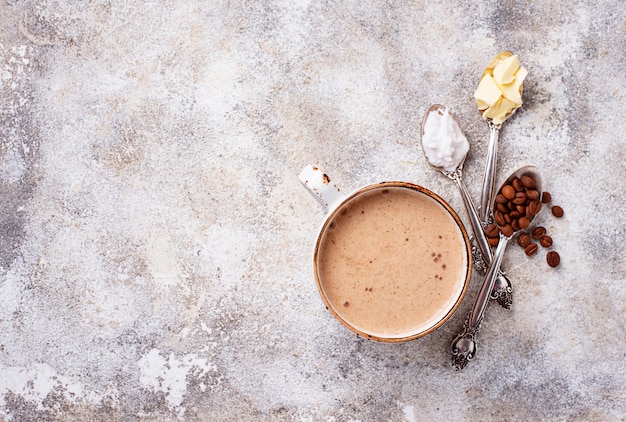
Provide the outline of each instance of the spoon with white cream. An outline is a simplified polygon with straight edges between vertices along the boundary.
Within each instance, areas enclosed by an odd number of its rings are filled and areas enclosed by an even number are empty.
[[[497,153],[499,131],[503,122],[512,116],[515,111],[522,105],[522,98],[523,82],[528,73],[527,69],[522,66],[517,55],[504,51],[495,56],[490,62],[482,75],[478,86],[474,94],[477,106],[483,118],[487,120],[490,131],[490,137],[487,158],[481,194],[480,209],[480,220],[485,224],[490,222],[490,205],[493,201],[493,191],[496,175]]]
[[[527,221],[523,225],[527,227],[541,209],[542,182],[540,173],[535,167],[526,166],[517,170],[506,180],[502,186],[512,189],[511,185],[514,179],[520,179],[524,181],[522,191],[527,199],[524,205],[526,211],[523,216],[513,222],[502,221],[502,225],[498,224],[500,229],[499,242],[479,293],[473,308],[469,313],[465,322],[462,333],[457,336],[450,347],[453,358],[453,365],[456,370],[463,369],[474,357],[477,349],[476,342],[476,335],[480,327],[489,298],[498,274],[499,268],[508,242],[514,235],[522,229],[517,222],[523,218]],[[530,192],[534,193],[531,201]],[[514,218],[509,214],[510,219]]]
[[[480,220],[470,195],[462,177],[462,170],[469,148],[469,143],[455,118],[445,106],[437,104],[428,108],[423,118],[421,136],[421,143],[424,154],[430,166],[439,171],[454,181],[459,189],[482,260],[477,266],[487,268],[492,260],[491,250]],[[499,272],[491,297],[498,300],[501,305],[508,309],[512,303],[512,289],[510,280],[504,273]]]

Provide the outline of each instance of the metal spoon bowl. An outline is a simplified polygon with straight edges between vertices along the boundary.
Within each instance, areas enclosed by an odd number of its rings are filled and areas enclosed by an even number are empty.
[[[476,342],[475,338],[484,316],[484,312],[489,298],[489,294],[493,289],[504,253],[508,242],[519,230],[517,230],[509,236],[500,233],[500,239],[477,299],[473,308],[469,313],[464,325],[463,332],[456,337],[452,344],[451,351],[453,358],[453,365],[456,370],[462,369],[474,358],[477,348]],[[526,166],[517,170],[509,176],[502,186],[508,185],[516,178],[520,178],[524,175],[528,175],[534,179],[536,184],[536,189],[539,193],[539,198],[541,198],[542,190],[542,180],[539,172],[534,166]],[[536,214],[530,217],[531,222]]]
[[[455,170],[449,171],[442,167],[435,166],[427,159],[429,166],[442,173],[449,178],[453,180],[459,189],[466,210],[469,218],[471,228],[474,234],[474,238],[478,246],[478,253],[473,253],[474,257],[481,261],[475,262],[475,266],[481,268],[487,268],[490,264],[492,260],[492,255],[490,247],[477,212],[462,176],[462,170],[467,154],[461,158],[461,159]],[[491,296],[492,298],[497,300],[505,308],[510,308],[512,303],[512,287],[510,279],[502,272],[499,272]],[[423,153],[426,154],[423,141],[426,122],[431,113],[442,113],[446,111],[451,116],[454,123],[462,134],[460,126],[453,114],[444,106],[439,104],[436,104],[429,107],[426,111],[423,118],[421,132]]]

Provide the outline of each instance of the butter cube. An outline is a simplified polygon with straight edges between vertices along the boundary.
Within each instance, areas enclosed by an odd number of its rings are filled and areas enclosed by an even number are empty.
[[[476,99],[476,103],[479,110],[484,110],[490,107],[489,104],[486,103],[479,99]]]
[[[512,55],[501,61],[494,67],[493,72],[493,77],[496,83],[503,85],[511,83],[515,77],[515,73],[520,66],[520,62],[517,55]]]
[[[496,84],[493,79],[489,74],[485,74],[482,78],[474,94],[477,104],[478,108],[481,110],[495,105],[501,96],[501,91]]]
[[[489,108],[483,112],[483,117],[487,119],[492,119],[494,124],[501,124],[508,116],[512,111],[516,109],[519,105],[511,101],[506,98],[502,97],[495,105]]]
[[[510,84],[504,85],[500,85],[499,87],[501,90],[503,96],[518,105],[522,104],[521,94],[520,89],[524,80],[528,73],[527,69],[521,66],[520,66],[518,70],[514,76],[514,80]]]

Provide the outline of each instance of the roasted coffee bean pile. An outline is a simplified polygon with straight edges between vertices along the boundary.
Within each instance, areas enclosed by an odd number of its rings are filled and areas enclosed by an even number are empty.
[[[485,229],[485,233],[491,246],[495,247],[499,242],[499,236],[500,232],[507,237],[520,230],[517,240],[518,245],[524,249],[526,255],[530,257],[538,253],[539,245],[545,248],[551,248],[553,244],[553,238],[548,236],[545,227],[541,226],[530,228],[531,219],[541,210],[543,204],[547,206],[553,201],[550,192],[545,192],[541,195],[536,189],[536,182],[532,177],[525,175],[515,179],[509,184],[504,186],[495,198],[495,205],[493,216],[495,224],[488,225]],[[556,267],[560,264],[560,257],[557,251],[549,251],[546,256],[546,260],[549,266]],[[552,205],[551,209],[553,216],[560,218],[564,215],[564,211],[559,205]]]

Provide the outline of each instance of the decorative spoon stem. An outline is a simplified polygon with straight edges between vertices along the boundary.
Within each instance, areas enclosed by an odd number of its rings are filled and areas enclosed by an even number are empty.
[[[466,185],[462,177],[462,170],[457,168],[457,171],[446,174],[453,180],[459,189],[465,207],[467,212],[471,228],[473,233],[484,263],[487,268],[491,263],[491,250],[483,229],[482,223],[476,211]]]
[[[476,340],[476,335],[480,327],[487,304],[494,288],[494,284],[498,278],[499,269],[508,242],[515,232],[511,228],[507,235],[503,234],[504,229],[501,227],[499,242],[488,270],[484,281],[473,308],[469,313],[464,324],[463,331],[455,339],[452,343],[451,351],[453,358],[453,367],[457,370],[463,369],[474,357],[477,349]],[[531,166],[527,166],[519,169],[511,175],[503,185],[512,188],[509,184],[514,180],[523,176],[531,179],[533,184],[534,193],[541,197],[541,177],[537,169]],[[532,220],[540,209],[540,207],[531,213],[527,214],[527,219]],[[527,208],[531,209],[530,204]]]
[[[494,257],[473,308],[468,315],[464,324],[462,333],[457,336],[452,345],[453,366],[455,370],[461,370],[472,360],[475,355],[477,348],[475,338],[483,319],[485,310],[490,297],[507,244],[510,238],[501,234],[499,243],[494,254]]]
[[[497,153],[499,136],[499,132],[501,125],[497,125],[490,121],[488,121],[490,133],[487,157],[481,193],[480,210],[480,219],[486,226],[491,220],[491,214],[490,205],[493,204],[493,192],[496,179],[497,157]]]

